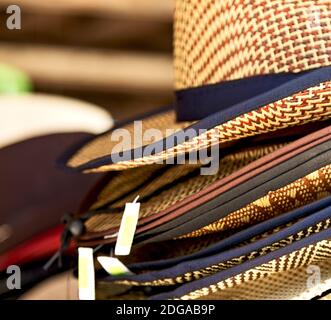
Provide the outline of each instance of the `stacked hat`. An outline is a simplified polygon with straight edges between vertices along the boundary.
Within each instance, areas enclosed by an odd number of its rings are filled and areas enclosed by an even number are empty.
[[[108,292],[107,298],[194,299],[264,299],[313,298],[330,289],[331,219],[331,2],[324,0],[309,1],[291,0],[207,0],[177,0],[174,23],[174,55],[176,99],[174,104],[118,125],[77,148],[68,159],[67,168],[84,173],[109,172],[107,178],[95,188],[83,211],[69,218],[64,233],[63,250],[71,238],[80,249],[94,249],[94,270],[98,288]],[[307,288],[305,270],[312,265],[319,266],[324,272],[323,285]],[[113,248],[120,267],[102,264],[109,255]],[[82,263],[78,269],[79,276],[83,276]],[[116,250],[121,244],[127,250]]]

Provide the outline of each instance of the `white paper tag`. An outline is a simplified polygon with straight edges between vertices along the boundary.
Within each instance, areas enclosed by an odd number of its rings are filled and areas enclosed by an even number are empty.
[[[133,273],[118,259],[114,257],[100,256],[97,259],[103,268],[111,275],[115,276],[131,274]]]
[[[80,247],[78,250],[79,259],[78,257],[78,274],[79,296],[79,300],[95,300],[95,278],[94,269],[93,252],[93,248],[84,248]]]
[[[115,255],[120,255],[122,256],[131,254],[130,253],[136,228],[139,216],[140,203],[136,202],[138,200],[139,196],[131,203],[126,203],[125,208],[121,222],[120,228],[118,234],[117,240],[115,248]]]

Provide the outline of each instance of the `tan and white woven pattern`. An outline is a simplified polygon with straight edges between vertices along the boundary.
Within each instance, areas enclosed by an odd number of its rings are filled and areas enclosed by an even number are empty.
[[[196,237],[211,233],[237,229],[249,226],[294,209],[325,197],[331,194],[331,165],[328,165],[277,190],[271,191],[265,196],[230,214],[224,218],[189,234],[183,236],[183,238],[192,237]],[[276,145],[265,148],[257,149],[255,153],[252,151],[230,155],[221,160],[220,170],[217,175],[207,176],[198,175],[175,185],[157,195],[141,205],[140,218],[147,217],[153,214],[160,212],[208,186],[212,183],[251,162],[271,150],[272,147],[276,148]],[[86,228],[88,232],[102,232],[119,227],[122,216],[122,211],[118,214],[101,213],[93,215],[86,223]]]
[[[164,176],[165,181],[160,181],[156,184],[154,180],[151,180],[150,185],[144,187],[143,196],[150,191],[154,191],[155,195],[151,197],[145,202],[142,196],[141,202],[140,215],[140,219],[158,213],[188,197],[198,192],[217,180],[229,175],[237,170],[262,157],[280,148],[283,144],[270,145],[253,148],[249,148],[235,152],[222,158],[219,163],[219,170],[217,174],[213,175],[200,175],[199,169],[193,177],[189,176],[184,179],[185,175],[192,170],[185,165],[178,165],[169,169],[174,177],[174,171],[179,171],[175,174],[178,176],[182,175],[182,179],[176,183],[172,184],[173,178],[169,181],[169,177],[166,172]],[[117,214],[102,213],[102,209],[98,214],[93,215],[86,223],[86,229],[90,232],[100,232],[119,227],[122,217],[123,209]],[[160,189],[158,193],[156,193],[155,187],[164,185],[166,181],[170,184],[164,190]],[[114,204],[117,209],[119,205],[124,205],[124,202],[121,200]],[[129,197],[131,202],[139,193],[134,193]]]
[[[120,150],[114,148],[118,147],[119,140],[115,130],[100,136],[97,140],[89,143],[85,146],[69,161],[68,166],[75,167],[87,162],[92,159],[103,157],[120,151],[124,151],[140,147],[151,143],[151,141],[140,141],[139,139],[135,139],[135,130],[140,130],[135,128],[135,122],[131,122],[117,129],[125,130],[131,138],[128,145],[121,145]],[[152,116],[142,119],[142,125],[141,129],[143,133],[150,129],[157,129],[161,131],[164,137],[166,137],[174,130],[176,131],[185,128],[193,122],[176,122],[176,115],[174,111],[164,111]],[[125,169],[128,167],[117,164],[110,170],[120,170]],[[140,119],[136,119],[138,122]],[[133,165],[132,167],[137,167]]]
[[[97,199],[91,208],[92,211],[106,205],[114,209],[116,208],[123,209],[126,203],[132,201],[139,194],[139,202],[143,201],[146,197],[150,196],[162,188],[171,184],[200,168],[201,164],[195,164],[189,165],[182,166],[177,165],[173,166],[153,165],[140,168],[135,168],[119,172],[116,172],[115,176],[110,178],[110,180],[98,195]]]
[[[186,0],[176,0],[174,27],[175,78],[176,89],[180,89],[198,86],[263,74],[286,72],[296,72],[329,65],[331,64],[331,2],[326,0]]]
[[[196,237],[206,234],[245,227],[268,219],[280,214],[284,213],[312,202],[323,198],[331,194],[331,165],[328,165],[286,186],[274,191],[269,191],[267,195],[240,209],[230,214],[224,218],[189,234],[182,237]]]
[[[173,278],[169,278],[159,279],[147,282],[140,282],[124,280],[117,283],[128,285],[159,286],[169,286],[194,281],[203,277],[207,277],[218,272],[222,271],[256,258],[260,257],[296,242],[329,228],[331,224],[331,220],[329,219],[319,223],[288,237],[270,245],[249,253],[232,259],[227,261],[219,262],[215,261],[215,264],[214,264],[202,269],[191,271]],[[259,238],[263,238],[273,233],[279,232],[280,228],[276,228],[276,229],[260,236]]]
[[[161,165],[152,165],[150,166],[146,166],[138,169],[136,168],[131,169],[120,172],[116,172],[114,176],[111,176],[109,182],[103,187],[101,192],[97,195],[97,199],[95,200],[93,206],[89,209],[94,210],[115,201],[124,195],[128,193],[143,184],[154,176],[158,171],[162,170],[163,166]]]
[[[328,120],[331,115],[331,81],[328,81],[302,91],[298,93],[262,107],[237,117],[223,124],[217,126],[207,131],[192,139],[177,146],[149,156],[135,158],[129,161],[121,161],[117,163],[106,165],[86,171],[89,172],[102,172],[110,170],[121,170],[151,164],[158,163],[182,154],[207,148],[214,145],[274,131],[298,125],[302,125],[310,122]],[[85,163],[86,161],[110,154],[114,143],[111,138],[112,133],[109,133],[89,143],[76,153],[76,155],[69,161],[68,165],[72,167],[76,167]],[[170,114],[167,118],[170,122],[154,127],[162,130],[165,128],[175,128],[179,129],[180,124],[172,122]],[[133,135],[131,141],[134,141]],[[131,130],[132,126],[128,129]]]
[[[237,286],[250,281],[255,281],[269,276],[273,274],[295,269],[305,266],[307,266],[331,259],[331,240],[324,240],[308,246],[284,256],[237,275],[209,286],[191,292],[181,297],[177,297],[174,299],[185,300],[192,300],[214,295],[223,290]]]
[[[156,177],[148,183],[135,190],[130,194],[126,196],[112,204],[112,207],[116,208],[123,209],[126,203],[132,201],[136,195],[139,195],[139,202],[145,202],[149,198],[161,192],[161,190],[168,189],[175,185],[180,181],[184,180],[189,179],[188,176],[196,176],[200,172],[199,169],[202,166],[198,164],[194,165],[193,163],[192,165],[188,164],[189,165],[181,165],[167,166],[167,169],[157,177]]]
[[[327,291],[331,289],[331,259],[327,259],[324,261],[319,261],[309,266],[304,266],[287,271],[274,273],[264,278],[248,281],[240,285],[237,285],[231,288],[218,291],[210,295],[202,297],[201,300],[291,300],[306,300],[315,298]]]

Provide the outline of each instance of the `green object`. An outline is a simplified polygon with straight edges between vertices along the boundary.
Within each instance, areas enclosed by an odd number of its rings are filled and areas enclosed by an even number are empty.
[[[32,84],[29,78],[25,73],[14,67],[4,64],[0,64],[0,94],[18,94],[31,91],[32,88]]]

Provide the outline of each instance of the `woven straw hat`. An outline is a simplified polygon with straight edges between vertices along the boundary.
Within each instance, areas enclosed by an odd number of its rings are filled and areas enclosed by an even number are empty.
[[[173,256],[178,258],[165,260],[162,253],[163,260],[145,262],[138,267],[139,263],[128,266],[133,274],[113,277],[104,277],[100,274],[100,280],[110,283],[114,281],[119,284],[138,286],[159,286],[168,287],[168,291],[174,290],[178,284],[192,283],[184,286],[186,292],[184,298],[196,299],[207,294],[222,293],[225,289],[234,288],[253,280],[260,280],[266,277],[285,272],[318,262],[327,262],[330,258],[330,241],[326,240],[318,243],[322,239],[329,239],[330,231],[330,213],[327,207],[317,209],[325,200],[288,213],[285,217],[272,219],[259,226],[255,226],[246,231],[245,237],[242,232],[232,236],[231,245],[221,245],[222,241],[213,248],[206,244],[205,249],[198,252],[192,244],[186,248],[186,252],[183,254],[181,245],[178,244],[178,239],[168,246],[178,247],[179,252],[171,250]],[[218,281],[213,281],[207,286],[208,278],[214,275]],[[300,254],[295,253],[297,249],[302,249]],[[240,246],[236,242],[235,237],[240,240]],[[171,297],[173,293],[169,292],[167,298]],[[288,285],[293,287],[293,282]]]
[[[262,247],[254,251],[250,251],[240,256],[228,260],[218,261],[216,255],[213,258],[213,262],[206,264],[204,268],[201,267],[202,263],[194,269],[188,266],[185,271],[183,264],[180,266],[175,266],[167,269],[165,268],[159,271],[157,270],[153,272],[153,279],[151,279],[150,275],[139,276],[122,276],[118,279],[114,278],[115,281],[122,284],[138,286],[169,286],[186,283],[206,277],[231,268],[231,267],[242,264],[247,261],[253,260],[259,257],[283,248],[301,240],[309,238],[310,235],[315,234],[330,226],[330,219],[326,221],[322,221],[319,226],[312,226],[305,230],[273,243],[271,245]],[[265,238],[271,234],[266,233],[266,234],[259,236]],[[251,241],[257,242],[259,238],[258,236]],[[279,228],[273,232],[279,232]],[[173,275],[170,275],[170,269]],[[330,254],[326,257],[330,258]],[[274,272],[277,270],[276,267]]]
[[[67,163],[69,167],[85,171],[97,171],[120,170],[167,160],[189,152],[200,150],[214,145],[309,122],[324,120],[330,117],[331,111],[331,53],[331,3],[327,0],[306,1],[294,0],[229,0],[218,1],[177,0],[174,23],[174,59],[176,100],[173,106],[160,109],[155,113],[134,120],[143,120],[141,130],[144,134],[149,129],[158,129],[162,134],[138,141],[134,141],[134,122],[129,122],[114,129],[126,129],[133,142],[128,145],[119,145],[111,138],[116,130],[102,134],[76,152]]]
[[[255,201],[249,203],[221,218],[215,218],[213,222],[178,238],[197,238],[209,234],[232,232],[266,220],[330,195],[331,166],[327,165],[315,171],[271,192],[267,192],[261,197],[257,197]],[[233,154],[223,160],[224,170],[217,175],[211,176],[198,176],[176,182],[173,187],[165,190],[149,198],[147,193],[142,196],[147,198],[142,200],[140,218],[137,229],[136,234],[142,234],[147,231],[169,221],[175,212],[180,217],[179,208],[185,213],[189,208],[185,209],[184,205],[180,206],[202,190],[211,186],[222,180],[222,176],[230,176],[230,173],[250,162],[258,153],[262,154],[272,150],[274,146],[267,148],[262,148]],[[126,200],[125,198],[111,204],[112,212],[107,211],[105,207],[94,214],[86,223],[86,233],[79,238],[80,245],[95,245],[101,243],[111,243],[117,239],[109,236],[118,232],[123,210],[121,206]],[[99,194],[99,201],[103,199],[108,190],[104,188],[103,195]],[[148,184],[146,189],[152,189]],[[193,205],[197,206],[192,199]],[[155,188],[159,187],[158,183]]]
[[[239,298],[248,299],[266,299],[273,294],[278,295],[277,299],[301,299],[305,300],[314,298],[329,290],[330,281],[328,272],[325,266],[330,265],[330,240],[322,240],[305,246],[298,246],[299,249],[281,256],[276,254],[273,260],[266,258],[265,262],[252,268],[248,268],[242,272],[233,272],[233,275],[228,277],[224,276],[228,271],[217,273],[207,279],[202,279],[195,282],[184,285],[175,290],[152,297],[152,299],[168,299],[185,300],[208,299],[217,299],[218,294],[220,299],[233,288],[234,292],[232,298],[236,298],[236,288],[243,296]],[[321,274],[325,272],[322,277],[320,284],[310,288],[307,286],[309,266],[319,267]],[[263,278],[270,285],[269,289],[274,289],[274,291],[259,287]],[[244,287],[249,288],[251,296],[246,291],[246,295],[239,289]],[[319,237],[317,233],[314,240],[304,239],[303,243],[313,241]],[[236,269],[245,269],[245,264]],[[280,282],[275,286],[275,278]],[[284,247],[286,252],[291,250]],[[277,297],[273,296],[273,300]],[[288,279],[286,275],[290,276]]]
[[[117,233],[120,225],[125,204],[139,195],[141,204],[139,221],[137,226],[136,235],[143,237],[150,231],[149,237],[153,235],[155,229],[166,233],[172,229],[172,221],[179,221],[178,226],[201,216],[203,221],[190,226],[187,231],[181,230],[175,235],[166,237],[194,238],[207,234],[216,233],[243,228],[270,218],[326,196],[331,193],[330,184],[330,166],[329,159],[322,163],[315,161],[315,169],[307,163],[320,148],[330,148],[331,126],[314,132],[289,144],[278,143],[257,145],[233,150],[219,160],[219,171],[213,175],[201,175],[199,165],[146,166],[113,173],[97,193],[95,198],[91,202],[91,207],[86,209],[89,218],[85,221],[85,233],[77,239],[81,245],[95,245],[101,243],[113,243],[117,238],[111,236]],[[239,201],[240,195],[247,192],[230,195],[248,182],[249,186],[260,174],[268,172],[268,181],[279,176],[286,169],[286,175],[283,181],[273,185],[273,191],[268,193],[271,189],[265,186],[259,191],[253,192],[251,200]],[[217,213],[209,214],[208,204],[218,198],[217,202],[220,206],[230,201],[231,197],[236,200],[236,204],[226,207],[219,208]],[[300,170],[294,175],[289,176],[289,170],[295,170],[303,163]],[[192,211],[197,211],[189,218],[185,217]],[[136,238],[137,242],[144,240]],[[246,186],[247,190],[253,187]]]

